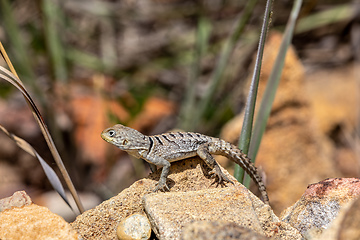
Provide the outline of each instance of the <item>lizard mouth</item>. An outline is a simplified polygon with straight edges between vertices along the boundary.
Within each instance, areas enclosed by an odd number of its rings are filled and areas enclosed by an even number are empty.
[[[112,139],[104,134],[104,132],[101,133],[101,138],[107,142],[111,143],[112,141]]]

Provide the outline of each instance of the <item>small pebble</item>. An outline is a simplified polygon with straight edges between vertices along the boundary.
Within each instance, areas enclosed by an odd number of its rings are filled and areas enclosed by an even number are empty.
[[[25,191],[16,191],[11,197],[0,199],[0,212],[4,210],[13,208],[14,207],[20,207],[32,204],[32,202],[31,198],[27,195]]]
[[[134,214],[122,220],[119,224],[117,228],[117,233],[118,239],[123,240],[147,240],[150,238],[151,234],[151,227],[148,218],[143,215],[138,214]]]

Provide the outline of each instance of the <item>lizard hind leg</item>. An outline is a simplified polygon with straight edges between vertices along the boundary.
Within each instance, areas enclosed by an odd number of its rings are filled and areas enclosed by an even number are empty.
[[[205,145],[200,146],[197,151],[197,155],[212,169],[209,173],[211,176],[212,177],[217,177],[218,179],[217,186],[220,185],[224,185],[224,182],[228,182],[234,184],[221,170],[218,164],[212,155],[209,153],[208,144],[203,144]]]

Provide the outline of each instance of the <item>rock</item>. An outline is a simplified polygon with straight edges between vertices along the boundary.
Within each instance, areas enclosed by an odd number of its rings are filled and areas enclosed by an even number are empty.
[[[332,179],[328,179],[315,184],[309,185],[307,189],[299,201],[289,208],[284,211],[281,215],[281,219],[285,222],[287,222],[300,231],[300,233],[305,234],[310,230],[313,232],[309,235],[319,235],[325,229],[329,227],[331,223],[337,216],[341,207],[342,207],[360,194],[360,179],[356,178],[336,178]]]
[[[158,193],[149,194],[144,196],[144,206],[150,220],[153,229],[159,239],[179,239],[185,225],[192,222],[201,220],[214,222],[219,221],[227,221],[250,229],[259,234],[276,239],[301,239],[300,233],[288,224],[280,222],[278,218],[273,213],[269,206],[265,204],[256,197],[243,186],[237,182],[234,187],[198,190],[199,191],[180,192]]]
[[[360,212],[360,198],[356,198],[342,206],[338,214],[327,229],[321,229],[313,228],[307,231],[305,235],[306,239],[311,240],[356,240],[360,239],[360,218],[359,220]]]
[[[183,240],[195,240],[193,239],[200,240],[264,240],[268,239],[268,238],[253,231],[247,228],[238,225],[232,222],[218,221],[214,222],[208,221],[196,221],[186,225],[183,229],[180,239]]]
[[[116,226],[125,218],[135,213],[144,214],[142,202],[142,197],[146,194],[151,193],[159,179],[161,169],[152,174],[150,174],[148,178],[142,179],[136,182],[128,188],[124,190],[116,196],[104,202],[93,209],[87,211],[76,218],[72,225],[84,239],[96,239],[107,238],[116,239]],[[215,188],[215,184],[211,184],[215,181],[207,174],[207,170],[202,171],[207,168],[206,164],[199,158],[192,158],[184,161],[180,161],[172,163],[167,183],[171,192],[184,191],[193,191],[210,188]],[[228,171],[222,169],[229,179],[235,179],[226,172]]]
[[[352,203],[344,215],[341,222],[340,226],[339,235],[338,235],[340,240],[355,240],[360,239],[360,200],[358,197],[356,200],[352,202]]]
[[[249,213],[252,218],[242,215],[237,217],[247,219],[252,224],[253,228],[263,233],[267,236],[279,239],[286,237],[288,239],[301,239],[301,234],[287,223],[281,222],[268,206],[234,179],[225,169],[221,168],[224,173],[230,180],[234,181],[234,185],[224,188],[216,187],[213,180],[208,174],[208,169],[205,163],[199,158],[191,158],[184,161],[180,161],[172,163],[167,183],[170,188],[170,193],[153,193],[152,191],[158,181],[161,171],[160,169],[146,178],[138,181],[114,197],[104,202],[98,206],[78,216],[71,225],[80,234],[83,239],[116,239],[116,228],[119,222],[133,214],[145,214],[142,202],[143,197],[148,194],[154,198],[163,199],[158,203],[161,205],[167,205],[170,200],[166,197],[173,194],[186,195],[189,190],[188,197],[192,195],[197,196],[199,201],[201,200],[200,194],[204,195],[204,199],[210,198],[214,192],[233,192],[241,195],[235,197],[241,203],[247,203],[250,209],[239,208],[237,212]],[[211,208],[205,211],[214,211],[221,215],[220,219],[224,218],[219,209],[225,211],[232,199],[228,197],[224,197],[219,200],[218,209]],[[168,208],[167,211],[173,213],[174,209]],[[214,206],[203,202],[203,205]],[[176,217],[182,217],[177,212]],[[182,201],[181,204],[190,204]],[[151,228],[155,231],[155,225]],[[193,216],[189,213],[189,217]],[[183,218],[185,222],[187,218]],[[154,210],[149,209],[149,212]]]
[[[116,239],[116,227],[122,220],[131,215],[136,213],[145,214],[142,203],[142,199],[145,194],[153,193],[152,191],[155,187],[161,173],[160,169],[154,173],[149,175],[149,177],[136,182],[128,188],[124,190],[116,196],[104,202],[98,206],[78,216],[75,221],[71,224],[84,239]],[[172,163],[167,183],[170,188],[170,192],[179,192],[196,191],[216,188],[216,184],[213,184],[214,180],[207,174],[208,170],[206,165],[200,158],[191,158],[184,161],[180,161]],[[286,223],[280,223],[279,219],[274,215],[269,206],[264,204],[261,200],[242,187],[243,196],[247,191],[251,201],[252,207],[266,234],[270,236],[280,236],[282,233],[285,237],[293,234],[296,236],[301,236],[296,230]],[[240,185],[225,169],[221,168],[225,175],[231,180],[235,181],[235,186],[240,188]],[[163,193],[155,193],[160,196],[167,196]],[[217,190],[226,190],[219,187]],[[243,201],[249,202],[250,200],[248,199]],[[165,201],[160,204],[167,203]]]
[[[143,215],[137,214],[133,214],[120,222],[117,228],[117,233],[118,239],[123,240],[146,240],[150,238],[151,234],[151,227],[148,218]]]
[[[150,194],[144,196],[144,207],[156,234],[159,239],[179,239],[183,228],[187,224],[193,221],[197,221],[201,220],[208,221],[215,221],[220,219],[223,221],[233,222],[241,226],[246,227],[260,234],[264,234],[261,224],[258,220],[252,205],[252,202],[249,196],[249,192],[244,186],[231,187],[215,189],[208,189],[196,191],[182,192],[171,192],[159,194],[158,193]]]
[[[324,231],[322,235],[317,240],[356,240],[360,239],[360,198],[357,198],[349,203],[345,206],[341,208],[339,213],[335,220],[332,222],[330,227]]]
[[[71,224],[74,229],[80,234],[83,239],[117,239],[116,228],[119,222],[120,222],[125,218],[135,213],[144,214],[141,202],[141,197],[146,193],[152,191],[148,189],[154,186],[154,182],[149,179],[145,179],[135,182],[134,184],[117,195],[102,203],[93,209],[91,209],[78,216]]]
[[[72,229],[70,225],[59,216],[53,213],[45,207],[43,207],[33,204],[32,204],[21,207],[15,207],[11,209],[5,210],[0,213],[0,239],[20,239],[24,240],[43,239],[62,239],[67,240],[78,239],[77,233]]]
[[[338,66],[334,68],[321,69],[311,72],[307,75],[305,83],[306,93],[310,100],[312,111],[312,116],[318,130],[323,135],[330,139],[335,147],[335,152],[332,157],[337,169],[342,173],[336,176],[348,177],[360,176],[360,164],[357,157],[357,153],[349,142],[348,136],[352,136],[357,131],[358,117],[358,112],[353,110],[358,107],[358,70],[360,67],[359,63],[351,63],[343,66]]]
[[[334,68],[328,68],[311,72],[307,75],[305,83],[306,93],[310,100],[313,111],[313,117],[317,123],[317,127],[322,134],[327,135],[331,135],[331,133],[335,128],[340,127],[345,131],[352,132],[357,125],[358,121],[358,114],[354,110],[358,105],[358,99],[357,95],[358,85],[358,74],[354,71],[360,67],[358,63]]]
[[[19,191],[17,192],[16,192],[10,197],[2,199],[0,199],[0,212],[4,211],[4,210],[13,208],[14,207],[21,207],[23,206],[32,204],[32,202],[31,198],[27,195],[25,191]]]

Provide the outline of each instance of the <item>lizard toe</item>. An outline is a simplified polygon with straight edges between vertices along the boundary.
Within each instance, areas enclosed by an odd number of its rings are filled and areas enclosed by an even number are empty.
[[[228,182],[234,185],[234,182],[229,179],[226,175],[223,175],[222,177],[222,181]]]
[[[217,186],[220,185],[225,185],[225,182],[228,182],[234,185],[234,182],[229,179],[220,169],[218,166],[216,166],[208,173],[210,174],[212,178],[217,178],[218,181],[216,181],[213,183],[217,182]]]
[[[167,186],[166,182],[160,181],[159,181],[156,186],[154,190],[152,191],[154,192],[161,191],[165,192],[166,191],[170,191],[169,187]]]

